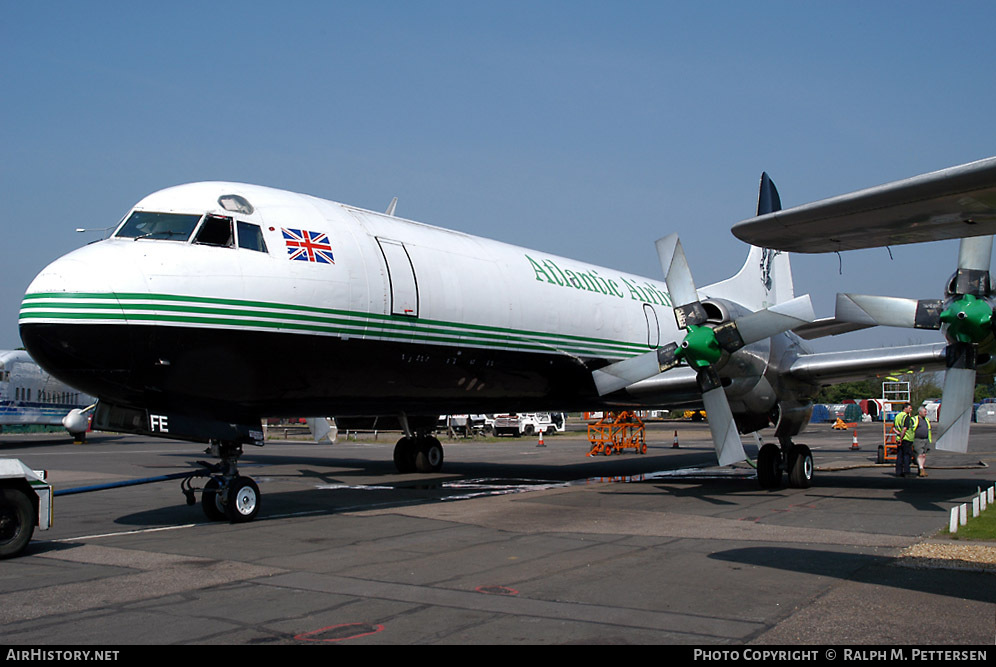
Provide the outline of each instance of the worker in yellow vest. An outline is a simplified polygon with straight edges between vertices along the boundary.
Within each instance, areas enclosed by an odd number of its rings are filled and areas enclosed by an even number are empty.
[[[894,421],[894,430],[897,436],[896,477],[904,477],[910,474],[910,468],[912,457],[912,449],[914,437],[912,406],[907,402]]]
[[[927,411],[925,407],[920,407],[917,415],[914,419],[912,429],[914,434],[913,447],[913,451],[916,453],[919,471],[918,477],[928,477],[925,468],[925,461],[932,442],[932,430],[931,425],[927,416]]]

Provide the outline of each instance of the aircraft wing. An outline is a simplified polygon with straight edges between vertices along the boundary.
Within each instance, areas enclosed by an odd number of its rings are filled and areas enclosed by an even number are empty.
[[[945,369],[945,343],[937,343],[885,348],[802,354],[794,359],[788,367],[786,375],[794,379],[814,384],[827,384],[863,380],[872,375],[899,372],[909,369],[916,370],[940,371]],[[701,405],[701,394],[697,388],[695,371],[687,367],[678,367],[656,376],[627,386],[626,393],[645,402],[656,399],[660,405],[675,408]]]
[[[870,324],[863,324],[839,320],[834,317],[821,318],[792,329],[792,331],[804,339],[811,340],[827,336],[833,336],[869,328],[876,325]]]
[[[876,373],[885,373],[907,369],[939,371],[945,369],[945,355],[946,345],[942,343],[859,350],[851,350],[800,355],[790,366],[788,374],[793,377],[805,381],[824,384],[863,380]]]
[[[738,223],[731,229],[735,236],[755,246],[802,253],[821,253],[996,234],[996,156],[978,161],[759,216]]]

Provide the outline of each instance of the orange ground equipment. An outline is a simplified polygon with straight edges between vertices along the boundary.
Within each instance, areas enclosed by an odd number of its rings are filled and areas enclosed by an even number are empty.
[[[883,444],[878,447],[876,463],[880,463],[895,462],[897,457],[898,439],[898,435],[894,432],[885,432]]]
[[[835,423],[831,427],[832,429],[841,430],[845,430],[853,428],[857,425],[853,422],[844,422],[844,420],[840,418],[837,418]]]
[[[597,454],[610,455],[614,453],[620,453],[629,448],[635,449],[637,453],[646,453],[645,430],[644,422],[632,412],[625,411],[616,415],[610,412],[594,424],[589,424],[587,430],[589,441],[592,447],[587,456],[592,456]]]

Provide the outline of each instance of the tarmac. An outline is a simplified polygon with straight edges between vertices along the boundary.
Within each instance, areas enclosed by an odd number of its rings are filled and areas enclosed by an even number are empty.
[[[896,478],[891,464],[874,464],[883,425],[872,423],[839,432],[818,424],[795,440],[813,448],[817,469],[811,488],[762,490],[748,464],[718,469],[706,425],[667,421],[648,425],[648,452],[590,456],[582,423],[539,444],[534,438],[447,441],[442,474],[396,474],[391,457],[397,433],[321,445],[299,440],[279,440],[245,451],[240,468],[257,481],[262,495],[260,515],[249,524],[214,522],[185,502],[177,480],[57,496],[53,528],[36,534],[23,557],[0,562],[0,622],[6,646],[94,646],[217,644],[266,645],[524,644],[863,645],[992,645],[996,639],[996,568],[986,560],[996,552],[996,541],[967,544],[944,536],[950,509],[996,481],[996,425],[973,424],[969,454],[932,453],[926,478]],[[72,445],[65,435],[0,435],[0,456],[17,457],[33,468],[46,470],[57,491],[197,470],[205,446],[94,432],[85,445]],[[969,549],[945,560],[929,557],[929,545],[958,545]],[[756,456],[756,445],[746,439],[748,456]],[[855,428],[860,449],[851,449]]]

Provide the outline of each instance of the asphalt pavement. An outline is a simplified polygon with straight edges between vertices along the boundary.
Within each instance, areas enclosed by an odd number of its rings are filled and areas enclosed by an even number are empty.
[[[54,527],[36,535],[24,556],[0,563],[0,616],[4,645],[293,644],[830,644],[991,644],[996,636],[996,577],[983,558],[996,549],[996,541],[973,545],[982,557],[938,561],[908,555],[915,544],[953,544],[943,533],[951,508],[995,481],[996,425],[973,425],[969,454],[934,453],[928,461],[928,478],[896,478],[891,466],[874,464],[882,424],[863,424],[842,432],[818,425],[796,440],[812,447],[818,471],[809,489],[761,490],[749,465],[717,469],[706,425],[667,421],[648,426],[648,452],[590,456],[582,424],[539,443],[533,438],[448,441],[442,474],[397,474],[391,461],[396,434],[367,435],[331,446],[285,439],[245,451],[241,471],[257,480],[263,500],[257,520],[244,524],[208,521],[198,505],[186,505],[177,480],[57,496]],[[110,434],[92,434],[86,445],[74,445],[58,435],[0,436],[0,453],[49,472],[50,481],[61,491],[196,470],[207,457],[201,445]],[[855,428],[860,449],[852,449]]]

